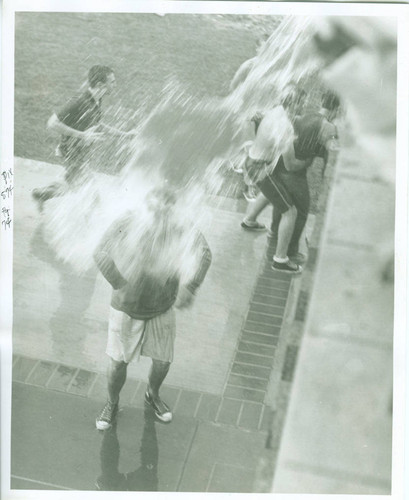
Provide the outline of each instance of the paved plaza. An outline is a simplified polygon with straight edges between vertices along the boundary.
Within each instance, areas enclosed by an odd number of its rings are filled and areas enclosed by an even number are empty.
[[[318,216],[309,221],[309,258],[302,276],[288,277],[270,270],[275,242],[264,234],[245,233],[239,226],[246,207],[245,201],[215,197],[207,201],[212,223],[204,231],[213,252],[213,264],[192,309],[179,313],[175,360],[161,392],[174,411],[174,421],[168,425],[157,422],[143,400],[149,366],[148,358],[132,364],[121,398],[121,409],[116,427],[104,434],[95,429],[95,418],[106,399],[105,347],[110,289],[94,269],[80,277],[58,260],[42,235],[42,220],[31,198],[31,190],[62,174],[60,167],[16,158],[15,166],[17,215],[14,231],[14,302],[11,485],[13,489],[41,489],[224,492],[347,493],[387,494],[391,489],[392,345],[393,284],[382,276],[384,260],[376,237],[380,230],[386,242],[393,234],[393,189],[362,163],[358,176],[355,171],[359,151],[345,150],[321,195]],[[353,199],[357,192],[366,194],[358,217]],[[329,185],[333,185],[327,213],[325,209]],[[355,219],[355,226],[346,232],[346,221]],[[269,209],[260,220],[269,223]],[[352,262],[361,264],[352,272]]]
[[[60,262],[45,240],[41,218],[31,197],[31,190],[61,174],[61,167],[16,158],[15,170],[16,186],[15,202],[19,208],[15,222],[14,287],[12,462],[13,488],[45,488],[94,489],[97,478],[104,475],[104,458],[109,461],[110,454],[102,451],[114,447],[118,449],[117,471],[131,474],[143,466],[145,454],[153,453],[157,472],[154,489],[169,491],[213,491],[250,492],[262,483],[261,459],[271,439],[275,371],[280,370],[285,360],[285,337],[281,335],[289,310],[289,296],[296,297],[298,280],[272,271],[268,262],[272,259],[274,242],[267,239],[266,234],[245,233],[239,226],[246,206],[244,200],[210,199],[208,208],[212,218],[211,232],[204,230],[213,252],[213,265],[192,309],[177,314],[178,329],[174,361],[162,391],[163,397],[174,410],[174,421],[166,426],[154,421],[154,416],[144,409],[144,394],[150,360],[143,358],[129,366],[129,378],[121,395],[121,410],[116,431],[104,437],[95,428],[95,417],[106,399],[106,368],[108,359],[105,352],[110,289],[94,269],[78,277],[70,267]],[[144,482],[153,480],[139,471],[139,479],[126,484],[129,489],[145,489]],[[102,477],[98,488],[113,489],[118,478]],[[293,370],[290,352],[285,369],[287,373]],[[267,224],[270,217],[269,209],[263,216]],[[40,427],[30,426],[33,417]],[[157,452],[150,450],[156,443]]]

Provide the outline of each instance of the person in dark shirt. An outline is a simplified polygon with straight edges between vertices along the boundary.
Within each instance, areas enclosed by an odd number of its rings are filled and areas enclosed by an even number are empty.
[[[169,188],[161,187],[149,192],[146,202],[147,208],[145,229],[139,213],[128,213],[112,224],[102,239],[94,254],[97,265],[103,275],[113,288],[108,334],[107,353],[109,357],[108,380],[108,401],[95,422],[98,430],[105,430],[111,427],[117,412],[120,392],[126,380],[127,364],[138,354],[152,358],[152,363],[145,400],[154,410],[156,415],[161,421],[168,422],[172,419],[171,411],[159,396],[159,389],[168,372],[173,356],[173,347],[176,331],[174,306],[180,308],[190,307],[195,293],[203,281],[211,262],[211,252],[203,235],[189,227],[181,227],[175,217],[174,206],[177,198]],[[190,275],[181,277],[188,266],[190,262]]]
[[[274,170],[274,181],[280,187],[278,196],[276,189],[272,190],[272,184],[267,176],[263,182],[269,197],[261,193],[250,209],[242,223],[242,228],[254,231],[265,230],[265,226],[257,221],[257,216],[272,200],[276,200],[273,211],[272,231],[277,235],[282,214],[295,207],[292,234],[288,244],[288,254],[291,262],[287,264],[283,262],[283,266],[275,263],[276,267],[284,267],[286,271],[291,272],[291,266],[296,272],[297,268],[290,263],[293,262],[301,262],[305,257],[299,253],[299,241],[307,220],[310,203],[310,199],[306,173],[314,158],[319,157],[324,158],[325,166],[328,159],[328,151],[335,148],[337,137],[337,130],[331,121],[336,116],[340,103],[338,98],[332,91],[323,93],[321,111],[314,113],[306,113],[292,117],[292,123],[294,134],[294,162],[289,161],[289,169],[281,157]],[[283,107],[289,112],[284,102]]]
[[[304,114],[295,118],[293,125],[295,134],[297,138],[294,142],[295,158],[306,162],[303,168],[295,171],[288,171],[282,163],[277,172],[288,191],[293,198],[297,213],[293,234],[288,249],[288,254],[295,260],[303,260],[304,256],[299,253],[299,243],[308,217],[310,206],[310,196],[307,178],[307,169],[312,163],[314,159],[320,157],[324,159],[324,170],[328,159],[329,152],[337,149],[338,131],[332,121],[337,115],[340,104],[338,96],[331,91],[326,91],[321,98],[321,108],[319,112]]]
[[[284,89],[280,104],[286,111],[289,118],[293,121],[297,115],[301,114],[307,96],[305,91],[292,82],[289,82]],[[267,229],[265,225],[257,221],[258,216],[270,202],[263,194],[262,192],[259,192],[255,199],[251,200],[253,202],[249,207],[245,216],[241,223],[241,227],[244,229],[255,232],[264,231]],[[253,116],[252,120],[254,123],[256,137],[259,128],[264,118],[264,113],[260,111]],[[243,163],[245,164],[246,158]],[[249,149],[248,147],[247,154]]]
[[[115,76],[113,70],[107,66],[97,65],[91,68],[88,73],[88,88],[81,94],[72,98],[58,111],[52,115],[48,121],[47,128],[62,135],[56,152],[57,156],[61,157],[66,170],[65,179],[66,184],[55,183],[47,187],[33,190],[33,198],[40,202],[40,208],[45,201],[53,197],[63,194],[67,187],[72,188],[84,179],[88,170],[87,165],[92,153],[93,145],[104,138],[108,134],[119,136],[133,136],[134,132],[125,132],[103,123],[101,105],[103,97],[112,93],[116,86]]]

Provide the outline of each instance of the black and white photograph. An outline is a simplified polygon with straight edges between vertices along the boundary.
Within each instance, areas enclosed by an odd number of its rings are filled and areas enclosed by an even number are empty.
[[[7,499],[58,498],[122,498],[123,492],[255,494],[387,496],[403,500],[408,492],[404,469],[408,211],[408,90],[409,4],[382,3],[115,1],[50,1],[4,0],[2,13],[1,228],[1,497]]]

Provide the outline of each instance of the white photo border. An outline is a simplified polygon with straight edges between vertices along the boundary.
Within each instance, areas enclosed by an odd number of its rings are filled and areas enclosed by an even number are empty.
[[[1,126],[1,170],[13,167],[14,133],[14,16],[16,12],[85,12],[162,13],[278,15],[317,16],[379,16],[396,17],[398,21],[398,79],[396,196],[395,243],[396,268],[395,287],[394,351],[393,476],[392,498],[404,498],[405,471],[404,467],[405,449],[409,449],[409,438],[405,433],[405,411],[409,415],[409,402],[405,404],[407,374],[406,369],[407,348],[406,341],[408,300],[407,296],[408,200],[407,194],[409,161],[408,154],[408,120],[409,110],[408,99],[409,77],[408,55],[409,39],[409,4],[380,4],[293,2],[236,2],[232,1],[218,2],[187,1],[83,0],[4,0],[2,14],[2,68],[1,91],[2,103]],[[12,292],[13,231],[0,233],[1,281],[0,321],[1,385],[1,495],[5,500],[19,498],[26,500],[37,498],[107,499],[125,497],[128,493],[108,492],[25,491],[9,490],[10,466],[11,382],[12,348],[11,337],[13,301]],[[182,493],[146,493],[138,492],[138,496],[175,498]],[[406,468],[406,494],[409,489],[409,470]],[[321,499],[328,498],[332,500],[335,495],[319,495]],[[205,498],[209,494],[201,493],[193,496]],[[288,498],[288,495],[279,495],[275,498]],[[368,494],[365,499],[372,498]],[[350,499],[350,495],[344,497]]]

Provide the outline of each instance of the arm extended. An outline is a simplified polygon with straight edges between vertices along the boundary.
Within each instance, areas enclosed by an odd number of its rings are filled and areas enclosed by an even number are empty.
[[[75,138],[84,139],[85,135],[85,132],[80,131],[66,125],[59,120],[58,116],[54,113],[49,119],[47,123],[47,128],[51,130],[61,134],[70,136]]]
[[[107,132],[116,136],[125,137],[129,137],[137,135],[135,130],[133,130],[126,132],[101,122],[99,125],[102,129],[102,130],[107,131]]]
[[[285,167],[288,171],[293,172],[299,171],[304,169],[311,165],[313,158],[306,160],[300,160],[296,158],[295,153],[294,146],[293,142],[288,145],[288,147],[283,151],[282,155]]]

